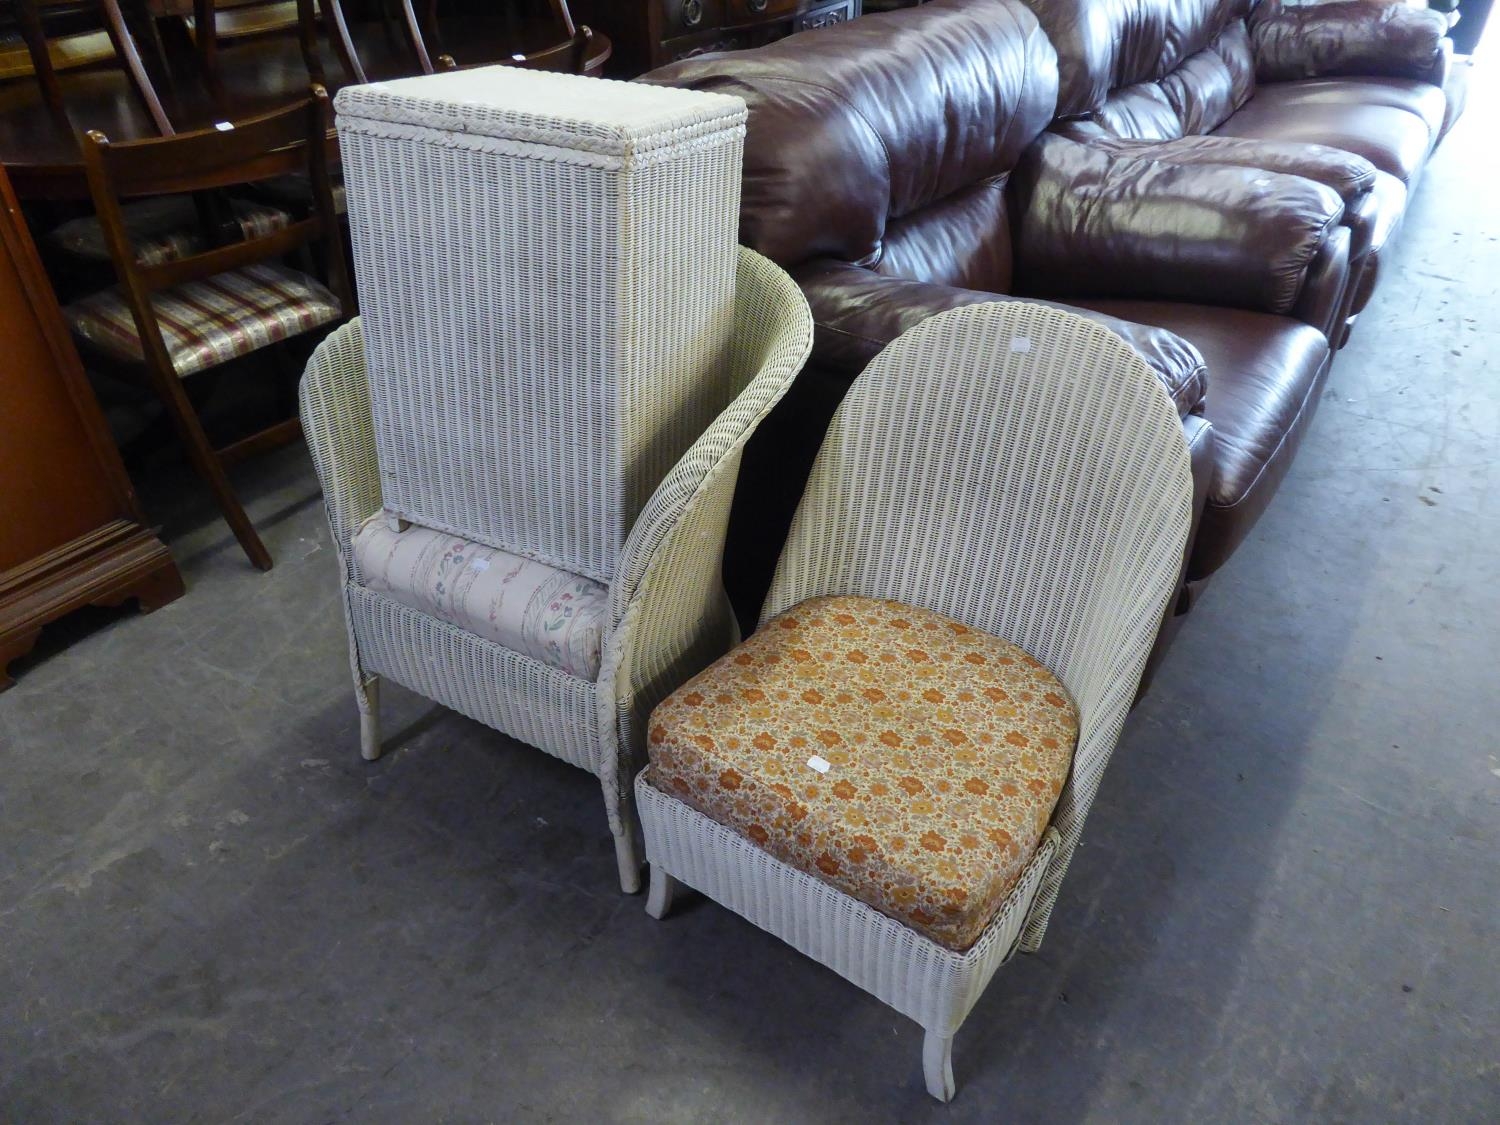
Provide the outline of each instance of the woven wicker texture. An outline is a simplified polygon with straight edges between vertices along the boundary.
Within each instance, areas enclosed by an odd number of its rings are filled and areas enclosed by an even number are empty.
[[[740,251],[731,348],[712,376],[730,404],[695,441],[644,506],[609,583],[610,613],[599,680],[582,680],[393,601],[362,586],[351,542],[363,520],[383,507],[374,422],[359,318],[335,332],[314,352],[302,384],[303,422],[321,482],[340,565],[356,697],[373,730],[374,682],[382,675],[599,776],[625,890],[639,886],[631,782],[644,757],[639,751],[649,710],[657,701],[724,652],[734,640],[733,619],[720,580],[723,540],[744,444],[799,371],[811,347],[812,319],[801,293],[785,273],[750,251]],[[379,751],[373,734],[366,743],[367,757]]]
[[[896,340],[859,378],[836,415],[813,470],[765,605],[764,620],[808,598],[836,593],[888,598],[928,608],[1016,643],[1052,668],[1079,706],[1080,736],[1071,774],[1042,847],[979,942],[964,954],[950,952],[773,857],[652,787],[644,774],[638,784],[656,905],[669,896],[672,876],[704,891],[919,1021],[929,1031],[925,1055],[928,1089],[943,1101],[952,1095],[951,1038],[996,967],[1016,948],[1033,949],[1042,938],[1064,872],[1124,720],[1179,567],[1191,519],[1191,474],[1175,409],[1145,363],[1117,336],[1070,313],[1015,302],[967,307],[938,315]]]
[[[336,101],[351,228],[362,306],[385,508],[413,521],[608,583],[630,529],[653,490],[732,398],[722,377],[734,315],[736,232],[745,113],[742,101],[715,95],[499,67],[345,89]]]

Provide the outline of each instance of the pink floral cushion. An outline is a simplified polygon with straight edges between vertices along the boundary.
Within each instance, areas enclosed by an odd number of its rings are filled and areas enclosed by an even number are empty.
[[[388,526],[384,513],[377,513],[364,523],[353,540],[354,559],[364,587],[574,676],[589,680],[597,679],[608,616],[608,589],[592,579],[414,524],[397,533]]]
[[[261,263],[155,293],[151,299],[170,359],[178,376],[182,378],[340,319],[342,312],[337,297],[311,277],[283,266]],[[134,317],[121,289],[114,287],[71,304],[64,311],[72,331],[86,346],[123,362],[143,363],[143,348]]]

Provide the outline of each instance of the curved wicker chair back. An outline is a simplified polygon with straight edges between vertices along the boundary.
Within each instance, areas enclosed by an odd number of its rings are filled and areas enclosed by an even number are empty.
[[[806,487],[766,602],[764,619],[821,593],[889,598],[930,608],[1017,643],[1049,666],[1067,686],[1080,709],[1080,735],[1071,778],[1053,816],[1061,844],[1029,913],[1022,948],[1038,944],[1086,812],[1131,703],[1168,597],[1176,581],[1191,520],[1192,476],[1180,424],[1165,390],[1140,357],[1119,337],[1077,316],[1039,305],[1010,303],[973,306],[939,314],[895,341],[860,375],[835,417]]]

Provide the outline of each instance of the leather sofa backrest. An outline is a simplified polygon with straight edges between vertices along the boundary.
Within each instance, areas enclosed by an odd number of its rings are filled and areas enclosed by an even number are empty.
[[[1024,151],[1055,115],[1056,55],[1034,17],[1018,0],[935,0],[922,7],[879,14],[779,41],[763,48],[683,61],[652,72],[641,80],[737,95],[749,104],[741,212],[741,241],[788,268],[817,256],[857,263],[892,276],[1005,292],[1010,288],[1011,250],[1004,184]]]
[[[1254,91],[1255,68],[1245,21],[1251,0],[1025,0],[1056,47],[1059,73],[1058,117],[1091,118],[1115,136],[1162,139],[1211,131],[1246,102]]]

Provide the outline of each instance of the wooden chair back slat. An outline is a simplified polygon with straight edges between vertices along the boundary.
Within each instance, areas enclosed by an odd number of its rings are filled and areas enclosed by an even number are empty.
[[[307,154],[300,150],[307,142],[310,115],[325,117],[326,92],[259,116],[171,136],[112,143],[102,134],[90,131],[85,153],[96,151],[108,172],[110,192],[124,198],[194,189],[182,186],[184,179],[190,179],[195,186],[212,187],[235,182],[241,166],[257,159],[263,166],[280,165],[272,174],[305,169]]]
[[[300,247],[321,237],[323,232],[321,218],[313,217],[298,221],[259,237],[240,241],[152,266],[138,267],[138,279],[144,288],[153,292],[271,259],[283,257]]]
[[[149,292],[285,255],[305,244],[322,241],[331,287],[345,307],[352,307],[339,222],[333,208],[327,137],[330,109],[327,91],[318,86],[301,103],[220,129],[201,130],[169,137],[112,144],[99,132],[86,133],[83,151],[92,194],[111,259],[125,290],[142,302],[149,322]],[[307,174],[313,188],[314,212],[309,218],[258,237],[244,239],[152,267],[138,265],[123,214],[122,201],[134,196],[206,191],[294,172]]]

